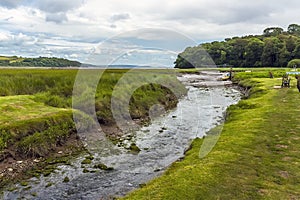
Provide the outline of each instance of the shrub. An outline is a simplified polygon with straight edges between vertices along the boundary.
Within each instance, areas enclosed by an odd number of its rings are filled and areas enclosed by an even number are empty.
[[[289,61],[287,66],[288,68],[292,68],[296,66],[296,67],[300,67],[300,59],[294,59],[290,61]]]

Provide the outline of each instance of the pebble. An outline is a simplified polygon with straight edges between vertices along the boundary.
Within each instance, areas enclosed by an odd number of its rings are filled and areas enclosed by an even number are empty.
[[[12,168],[8,168],[8,171],[11,172],[14,170]]]
[[[59,151],[58,154],[62,154],[63,152],[64,151]]]
[[[36,159],[32,160],[37,163],[41,161],[40,160]]]
[[[22,164],[24,162],[22,161],[17,161],[17,164]]]

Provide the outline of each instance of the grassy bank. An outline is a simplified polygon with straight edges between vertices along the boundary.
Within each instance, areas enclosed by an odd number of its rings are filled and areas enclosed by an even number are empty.
[[[203,140],[199,139],[195,140],[192,144],[192,148],[186,153],[186,157],[181,161],[172,164],[168,170],[160,177],[150,182],[144,187],[129,194],[125,199],[239,199],[300,199],[300,135],[299,116],[300,112],[299,93],[295,87],[295,79],[292,79],[292,88],[278,89],[273,89],[273,85],[281,85],[281,79],[276,78],[272,79],[266,78],[261,78],[263,73],[265,77],[269,77],[267,71],[259,71],[256,73],[242,73],[236,74],[236,81],[251,89],[249,98],[241,101],[236,105],[229,108],[227,119],[220,138],[213,150],[203,159],[199,159],[199,151]],[[282,72],[278,70],[278,78]]]
[[[72,116],[73,116],[71,109],[58,108],[47,106],[42,103],[34,101],[34,96],[28,95],[20,95],[14,96],[0,97],[0,113],[1,111],[0,121],[0,189],[11,182],[14,182],[29,177],[25,174],[30,171],[38,175],[46,165],[41,162],[49,157],[63,156],[81,149],[81,145],[79,142],[75,142],[76,138],[75,133],[75,127]],[[37,164],[42,167],[38,173],[33,169]],[[54,155],[59,151],[63,150],[60,155]],[[72,137],[73,144],[69,143]],[[60,148],[64,146],[66,148]]]
[[[0,96],[25,95],[32,95],[36,98],[34,100],[53,107],[64,108],[71,108],[72,104],[72,97],[74,84],[78,70],[74,70],[36,69],[0,69]],[[89,70],[85,75],[82,85],[89,92],[88,80],[100,73],[103,73],[97,87],[95,94],[95,107],[99,122],[110,125],[114,123],[113,117],[111,111],[111,98],[114,88],[118,82],[129,70],[127,69],[114,69],[104,70],[100,69],[98,70]],[[147,117],[149,109],[152,105],[159,103],[164,105],[168,109],[175,107],[178,101],[176,97],[169,89],[157,84],[144,84],[135,90],[130,100],[130,111],[134,119]],[[153,77],[153,80],[158,80],[162,79],[182,94],[185,94],[185,89],[179,82],[176,77],[165,70],[136,70],[131,76],[125,85],[129,86],[144,79],[147,77]],[[124,91],[126,88],[124,85]]]
[[[41,156],[49,151],[50,146],[55,145],[60,142],[57,140],[62,140],[75,128],[72,119],[72,109],[67,109],[50,107],[38,102],[33,101],[34,97],[27,95],[16,96],[0,97],[0,109],[1,113],[0,120],[0,152],[4,151],[7,148],[12,148],[11,151],[14,149],[22,156],[26,157],[27,155],[34,156]],[[42,133],[46,130],[51,131],[51,133]],[[46,135],[50,135],[47,138]]]

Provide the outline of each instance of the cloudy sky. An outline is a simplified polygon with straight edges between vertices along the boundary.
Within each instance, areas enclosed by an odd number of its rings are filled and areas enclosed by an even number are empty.
[[[105,64],[113,62],[117,64],[156,64],[161,63],[168,65],[174,61],[177,53],[183,50],[186,46],[193,45],[203,42],[223,39],[228,37],[239,36],[247,34],[261,34],[264,28],[272,26],[279,26],[286,29],[289,24],[294,23],[300,24],[300,1],[296,0],[285,1],[257,0],[248,1],[232,0],[144,0],[140,1],[134,0],[111,0],[107,1],[99,0],[0,0],[0,55],[13,55],[34,57],[41,56],[54,56],[78,60],[82,62],[91,62],[101,64]]]

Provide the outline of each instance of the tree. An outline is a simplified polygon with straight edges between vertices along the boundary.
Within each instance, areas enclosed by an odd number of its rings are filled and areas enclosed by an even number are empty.
[[[185,59],[179,54],[175,62],[174,61],[175,67],[176,68],[182,69],[195,68],[194,66]]]
[[[274,67],[278,67],[280,66],[279,61],[279,56],[280,50],[282,46],[279,39],[275,37],[270,37],[272,38],[268,38],[265,40],[265,44],[262,55],[262,64],[263,66]]]
[[[290,24],[288,27],[288,31],[286,31],[290,34],[294,34],[300,36],[300,25],[296,24]]]
[[[191,65],[197,67],[202,67],[206,65],[210,65],[211,61],[203,49],[204,48],[210,55],[217,65],[222,65],[227,64],[236,67],[273,67],[286,66],[289,61],[295,58],[300,58],[300,25],[294,24],[290,24],[287,32],[284,32],[282,28],[278,27],[274,27],[266,28],[263,35],[250,35],[242,37],[236,37],[228,38],[221,42],[217,41],[200,45],[199,46],[186,48],[184,52],[179,55],[183,58],[178,57],[176,61],[176,66],[187,66]]]
[[[280,48],[278,60],[280,66],[283,67],[287,66],[288,62],[290,61],[292,57],[290,53],[288,51],[286,47],[286,45],[285,43],[281,49]]]
[[[288,67],[290,68],[297,67],[299,68],[300,66],[300,59],[294,59],[290,61],[289,62],[287,66]]]
[[[227,60],[228,60],[230,65],[243,67],[245,63],[244,62],[245,50],[248,43],[248,41],[247,39],[237,38],[230,41],[229,44],[232,47],[227,48],[226,57],[227,55]]]
[[[297,58],[300,59],[300,44],[298,44],[295,48],[293,52],[293,58]]]
[[[247,46],[246,45],[245,60],[245,66],[250,67],[254,66],[257,67],[261,65],[261,59],[264,47],[264,42],[256,38],[251,38],[249,42]]]
[[[214,42],[209,46],[207,45],[204,47],[207,51],[216,64],[219,65],[224,64],[226,61],[226,54],[224,42]]]
[[[210,56],[207,52],[201,45],[198,46],[194,47],[189,47],[185,49],[185,51],[179,54],[175,62],[174,61],[175,67],[176,68],[183,68],[208,67],[212,66],[213,68],[215,65],[214,61],[212,60]]]
[[[294,50],[296,46],[296,42],[297,42],[295,38],[296,37],[290,36],[286,39],[285,43],[286,41],[286,47],[288,52],[292,53]]]
[[[270,28],[266,28],[263,32],[264,35],[267,36],[278,36],[278,35],[283,33],[283,29],[279,27],[268,27]]]

